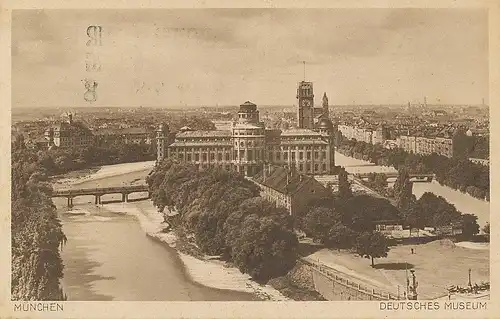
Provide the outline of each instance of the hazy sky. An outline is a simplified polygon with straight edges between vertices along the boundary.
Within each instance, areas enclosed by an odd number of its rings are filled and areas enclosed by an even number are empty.
[[[321,96],[326,90],[332,104],[404,104],[408,101],[419,102],[426,96],[428,103],[480,104],[483,97],[488,101],[488,30],[487,11],[478,9],[195,9],[147,10],[77,10],[14,11],[12,22],[12,99],[14,107],[51,106],[131,106],[238,105],[247,100],[262,105],[295,105],[296,84],[303,79],[303,60],[307,61],[306,79],[314,82],[316,104],[321,103]],[[88,47],[86,31],[89,25],[102,25],[102,47]],[[97,102],[89,103],[84,100],[84,78],[97,81]],[[87,72],[85,68],[86,56],[89,52],[100,58],[101,72]]]

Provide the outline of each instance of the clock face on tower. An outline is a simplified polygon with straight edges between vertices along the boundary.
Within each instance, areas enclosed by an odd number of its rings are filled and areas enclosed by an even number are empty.
[[[311,105],[311,101],[306,99],[304,100],[302,100],[302,106],[305,107],[310,107]]]

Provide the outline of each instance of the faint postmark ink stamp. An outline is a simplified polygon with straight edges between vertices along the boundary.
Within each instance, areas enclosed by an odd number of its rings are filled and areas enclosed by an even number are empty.
[[[86,32],[89,39],[86,44],[88,46],[101,46],[102,44],[102,27],[100,26],[95,26],[93,25],[88,27]]]
[[[101,64],[99,56],[94,52],[93,52],[91,48],[94,47],[102,46],[102,26],[91,25],[87,27],[86,32],[88,39],[85,45],[90,48],[86,51],[86,59],[85,68],[86,72],[101,72]],[[97,81],[91,78],[87,78],[83,80],[85,89],[84,96],[84,100],[91,103],[97,101],[97,94],[96,89],[98,85]]]
[[[86,71],[89,72],[99,72],[101,69],[101,65],[99,56],[93,53],[89,52],[87,52],[86,55]]]
[[[94,102],[97,100],[97,96],[96,89],[98,85],[99,84],[95,81],[91,79],[85,79],[83,80],[86,91],[85,90],[84,97],[85,101],[90,102]]]

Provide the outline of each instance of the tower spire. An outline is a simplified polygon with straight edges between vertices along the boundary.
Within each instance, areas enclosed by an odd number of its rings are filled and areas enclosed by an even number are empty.
[[[303,64],[303,81],[307,80],[306,79],[306,62],[304,59]]]

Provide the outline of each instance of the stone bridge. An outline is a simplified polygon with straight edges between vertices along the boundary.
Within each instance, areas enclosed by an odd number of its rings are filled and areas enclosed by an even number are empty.
[[[434,174],[409,174],[410,180],[414,182],[432,182],[435,176]],[[399,173],[395,172],[385,172],[383,173],[388,178],[386,179],[393,178],[397,178]],[[366,179],[368,178],[370,174],[368,173],[363,173],[359,174],[353,174],[357,177],[361,179]]]
[[[122,194],[122,201],[127,203],[129,194],[139,192],[148,192],[148,199],[150,196],[149,189],[147,185],[135,185],[133,186],[104,187],[100,188],[84,188],[62,189],[54,190],[52,193],[52,197],[63,197],[67,198],[67,203],[68,207],[73,207],[73,198],[80,196],[91,195],[95,196],[95,204],[102,204],[101,196],[108,194]]]

